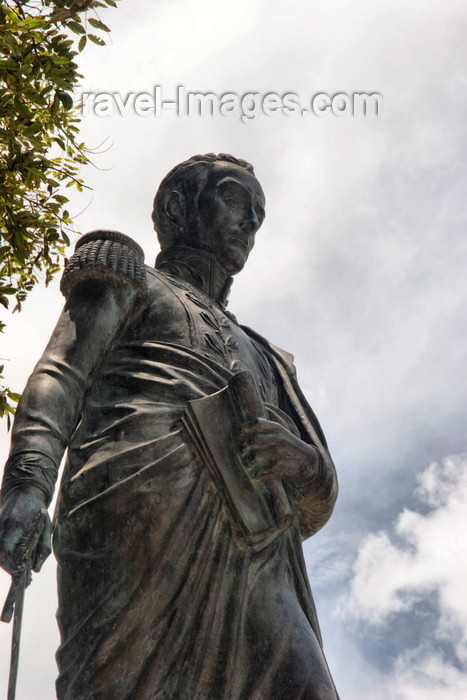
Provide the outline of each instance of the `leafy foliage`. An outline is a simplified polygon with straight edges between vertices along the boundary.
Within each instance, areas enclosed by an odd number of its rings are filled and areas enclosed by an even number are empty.
[[[59,262],[69,241],[68,235],[73,229],[63,188],[75,186],[80,192],[84,186],[79,169],[88,162],[85,146],[78,138],[79,114],[73,104],[73,91],[81,77],[75,59],[89,40],[102,46],[105,42],[100,35],[88,31],[107,32],[111,30],[97,16],[98,9],[116,5],[115,0],[8,0],[0,4],[0,304],[7,309],[14,303],[13,311],[19,311],[28,293],[43,276],[47,285],[59,268]],[[12,414],[18,397],[6,387],[0,387],[0,416]],[[0,332],[5,324],[0,322]]]

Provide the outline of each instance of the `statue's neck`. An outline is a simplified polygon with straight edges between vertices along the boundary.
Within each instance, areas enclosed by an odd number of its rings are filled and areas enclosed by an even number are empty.
[[[156,268],[169,273],[191,284],[199,289],[223,306],[227,306],[228,297],[233,279],[210,253],[197,249],[184,246],[173,246],[163,251],[157,256],[155,266]]]

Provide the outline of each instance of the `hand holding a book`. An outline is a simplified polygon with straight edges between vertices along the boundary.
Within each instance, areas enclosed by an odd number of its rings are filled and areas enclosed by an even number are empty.
[[[243,461],[253,479],[265,481],[283,478],[292,480],[298,484],[303,481],[309,481],[318,467],[320,462],[319,453],[314,446],[304,442],[279,423],[261,418],[253,423],[242,428],[240,432],[240,448]]]

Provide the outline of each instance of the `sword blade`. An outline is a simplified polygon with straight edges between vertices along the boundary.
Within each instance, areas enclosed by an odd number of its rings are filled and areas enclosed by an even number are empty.
[[[12,574],[12,583],[1,614],[1,621],[10,622],[14,610],[14,615],[8,691],[7,700],[15,700],[16,686],[18,670],[20,643],[25,591],[26,587],[31,583],[31,572],[35,553],[46,522],[46,511],[42,510],[37,514],[36,519],[24,551],[23,560],[18,570]]]
[[[27,577],[23,574],[18,582],[16,586],[16,597],[14,607],[14,615],[12,637],[12,641],[8,690],[7,700],[15,700],[18,669],[22,620],[24,603],[24,599]]]

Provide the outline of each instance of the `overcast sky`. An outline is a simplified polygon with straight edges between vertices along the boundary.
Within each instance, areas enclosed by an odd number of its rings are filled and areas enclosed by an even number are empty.
[[[151,264],[158,250],[150,218],[153,196],[162,177],[174,165],[196,153],[228,152],[251,161],[267,196],[267,216],[247,267],[235,282],[229,308],[245,323],[295,355],[300,383],[323,425],[339,474],[341,491],[335,514],[325,529],[305,544],[306,561],[322,627],[326,654],[342,700],[460,700],[467,696],[467,566],[466,325],[467,257],[466,216],[467,8],[464,0],[355,0],[292,0],[288,3],[271,0],[165,0],[122,0],[118,9],[101,13],[113,32],[106,48],[88,47],[80,59],[85,91],[153,93],[155,84],[162,86],[163,99],[173,99],[178,84],[193,92],[294,93],[306,104],[315,93],[380,93],[384,102],[381,116],[265,116],[243,121],[236,116],[186,117],[164,110],[161,116],[87,116],[83,122],[83,137],[97,152],[83,175],[93,191],[74,197],[72,209],[81,232],[100,227],[118,229],[138,240]],[[54,566],[51,558],[27,593],[17,700],[49,700],[54,697],[56,631],[55,627]],[[6,358],[9,384],[21,391],[50,334],[62,304],[57,283],[32,293],[22,313],[9,318],[0,355]],[[6,689],[11,628],[0,628],[0,685]],[[0,594],[6,595],[10,578],[0,573]],[[6,459],[8,439],[3,435],[0,447]]]

